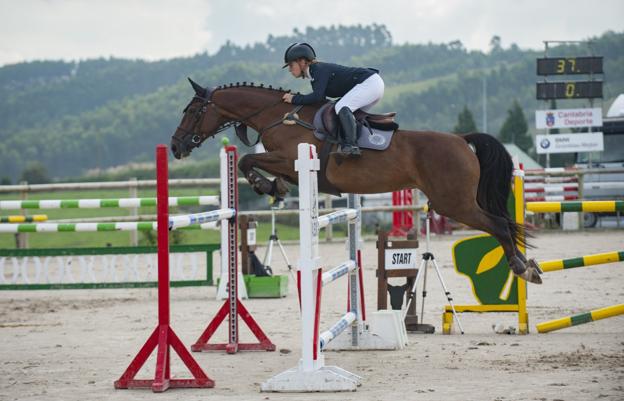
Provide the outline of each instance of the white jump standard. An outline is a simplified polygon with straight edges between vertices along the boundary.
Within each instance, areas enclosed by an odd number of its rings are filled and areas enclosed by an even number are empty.
[[[370,332],[365,321],[365,317],[360,250],[360,223],[359,196],[349,193],[348,202],[349,209],[332,213],[323,217],[318,217],[318,197],[317,174],[319,163],[314,145],[298,144],[298,159],[294,165],[299,177],[299,188],[300,256],[297,275],[299,280],[302,329],[302,356],[297,367],[278,374],[261,385],[261,391],[272,392],[283,392],[354,391],[361,383],[361,377],[335,366],[325,366],[323,350],[331,349],[360,350],[404,348],[405,344],[403,336],[399,341],[390,341]],[[319,230],[331,223],[348,222],[349,260],[323,274],[319,253]],[[349,300],[347,313],[327,331],[319,332],[320,311],[322,287],[347,274],[349,278]]]

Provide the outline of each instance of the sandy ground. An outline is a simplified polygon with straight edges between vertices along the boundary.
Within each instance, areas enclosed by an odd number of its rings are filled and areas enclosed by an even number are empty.
[[[430,275],[424,321],[436,325],[436,335],[409,334],[409,348],[399,351],[331,352],[326,354],[326,364],[339,366],[363,377],[363,384],[355,393],[269,394],[259,392],[260,383],[282,371],[295,366],[300,356],[300,324],[294,284],[290,282],[290,293],[287,298],[245,300],[245,304],[278,348],[277,352],[205,353],[193,354],[206,373],[217,382],[215,389],[174,389],[155,395],[149,390],[114,390],[113,383],[125,369],[156,325],[156,291],[152,289],[126,290],[4,292],[0,294],[0,400],[221,400],[566,400],[624,400],[624,315],[547,334],[536,334],[534,323],[624,302],[624,263],[548,273],[542,286],[530,286],[528,303],[532,334],[525,336],[495,334],[491,326],[496,323],[517,326],[516,314],[461,315],[466,335],[441,335],[441,311],[446,301],[438,281]],[[563,258],[624,249],[624,237],[622,230],[584,233],[539,233],[530,255],[540,260]],[[215,287],[172,289],[172,327],[187,346],[195,341],[222,303],[215,300]],[[433,240],[432,249],[457,304],[473,303],[468,281],[452,269],[450,250],[455,237],[438,237]],[[343,313],[345,306],[345,287],[334,284],[324,292],[322,327],[329,325]],[[376,307],[376,250],[373,242],[366,242],[364,260],[367,305],[370,311]],[[344,260],[344,244],[330,244],[321,247],[324,261],[332,266]],[[151,357],[137,378],[153,378],[155,362]],[[172,374],[178,377],[189,377],[180,360],[173,359]],[[295,245],[285,247],[291,260],[296,260],[298,249]],[[285,273],[278,253],[274,257],[276,273]],[[226,339],[225,325],[219,332],[218,343]],[[244,327],[241,331],[242,341],[252,339]]]

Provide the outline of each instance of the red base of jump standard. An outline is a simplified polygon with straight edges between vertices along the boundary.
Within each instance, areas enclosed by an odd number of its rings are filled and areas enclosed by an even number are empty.
[[[180,340],[169,325],[163,325],[156,328],[152,334],[123,374],[114,384],[116,389],[140,388],[150,388],[155,392],[162,392],[170,388],[209,388],[214,387],[215,382],[206,375]],[[188,368],[194,377],[193,379],[170,379],[170,346],[174,349],[180,358]],[[147,379],[134,379],[134,377],[157,346],[158,346],[155,378],[153,380]]]
[[[158,266],[158,325],[126,370],[114,384],[116,389],[140,388],[150,388],[155,392],[162,392],[170,388],[214,388],[215,382],[206,375],[188,351],[170,326],[169,293],[169,243],[168,239],[169,231],[168,200],[168,173],[167,146],[158,144],[156,151],[157,169],[157,212]],[[190,379],[171,379],[170,372],[171,347],[175,351],[194,377]],[[157,346],[155,378],[152,380],[133,379]]]
[[[238,314],[248,326],[259,342],[257,343],[241,343],[237,341],[237,335],[233,339],[231,335],[228,343],[212,344],[207,343],[219,326],[229,314],[229,299],[225,302],[208,326],[196,342],[191,347],[191,351],[211,351],[224,350],[230,354],[236,353],[238,351],[275,351],[276,347],[270,340],[255,321],[242,302],[236,299],[236,307]]]

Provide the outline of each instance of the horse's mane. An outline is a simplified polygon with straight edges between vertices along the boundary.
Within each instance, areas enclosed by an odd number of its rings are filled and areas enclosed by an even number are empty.
[[[215,88],[214,87],[214,91],[226,89],[231,88],[245,88],[264,89],[270,91],[278,92],[282,94],[287,93],[299,94],[299,92],[294,93],[287,89],[281,87],[275,88],[271,85],[265,86],[264,82],[257,85],[252,82],[247,83],[247,81],[243,81],[242,83],[240,82],[225,84],[220,85]]]

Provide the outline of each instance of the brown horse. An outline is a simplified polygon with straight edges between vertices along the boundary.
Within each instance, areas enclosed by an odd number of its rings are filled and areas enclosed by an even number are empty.
[[[331,156],[324,172],[326,182],[341,192],[363,194],[389,192],[409,188],[417,188],[424,192],[434,211],[479,230],[489,233],[499,241],[503,248],[510,267],[515,274],[533,283],[541,283],[539,266],[532,260],[528,261],[516,246],[523,243],[522,229],[508,214],[506,205],[510,190],[513,166],[511,158],[500,142],[490,135],[478,133],[461,136],[441,132],[397,130],[390,145],[385,151],[363,150],[361,158],[338,161]],[[171,149],[176,158],[186,157],[205,140],[232,125],[246,125],[258,132],[267,153],[245,155],[240,159],[239,167],[256,192],[276,196],[284,196],[287,191],[286,181],[297,185],[297,174],[294,169],[298,143],[309,143],[321,148],[321,143],[313,134],[309,125],[321,104],[302,107],[298,112],[298,118],[302,125],[288,125],[283,122],[285,115],[293,111],[294,105],[281,102],[285,91],[243,84],[206,89],[191,81],[196,94],[185,109],[181,122],[172,138]],[[276,177],[271,182],[258,171],[262,170]]]

